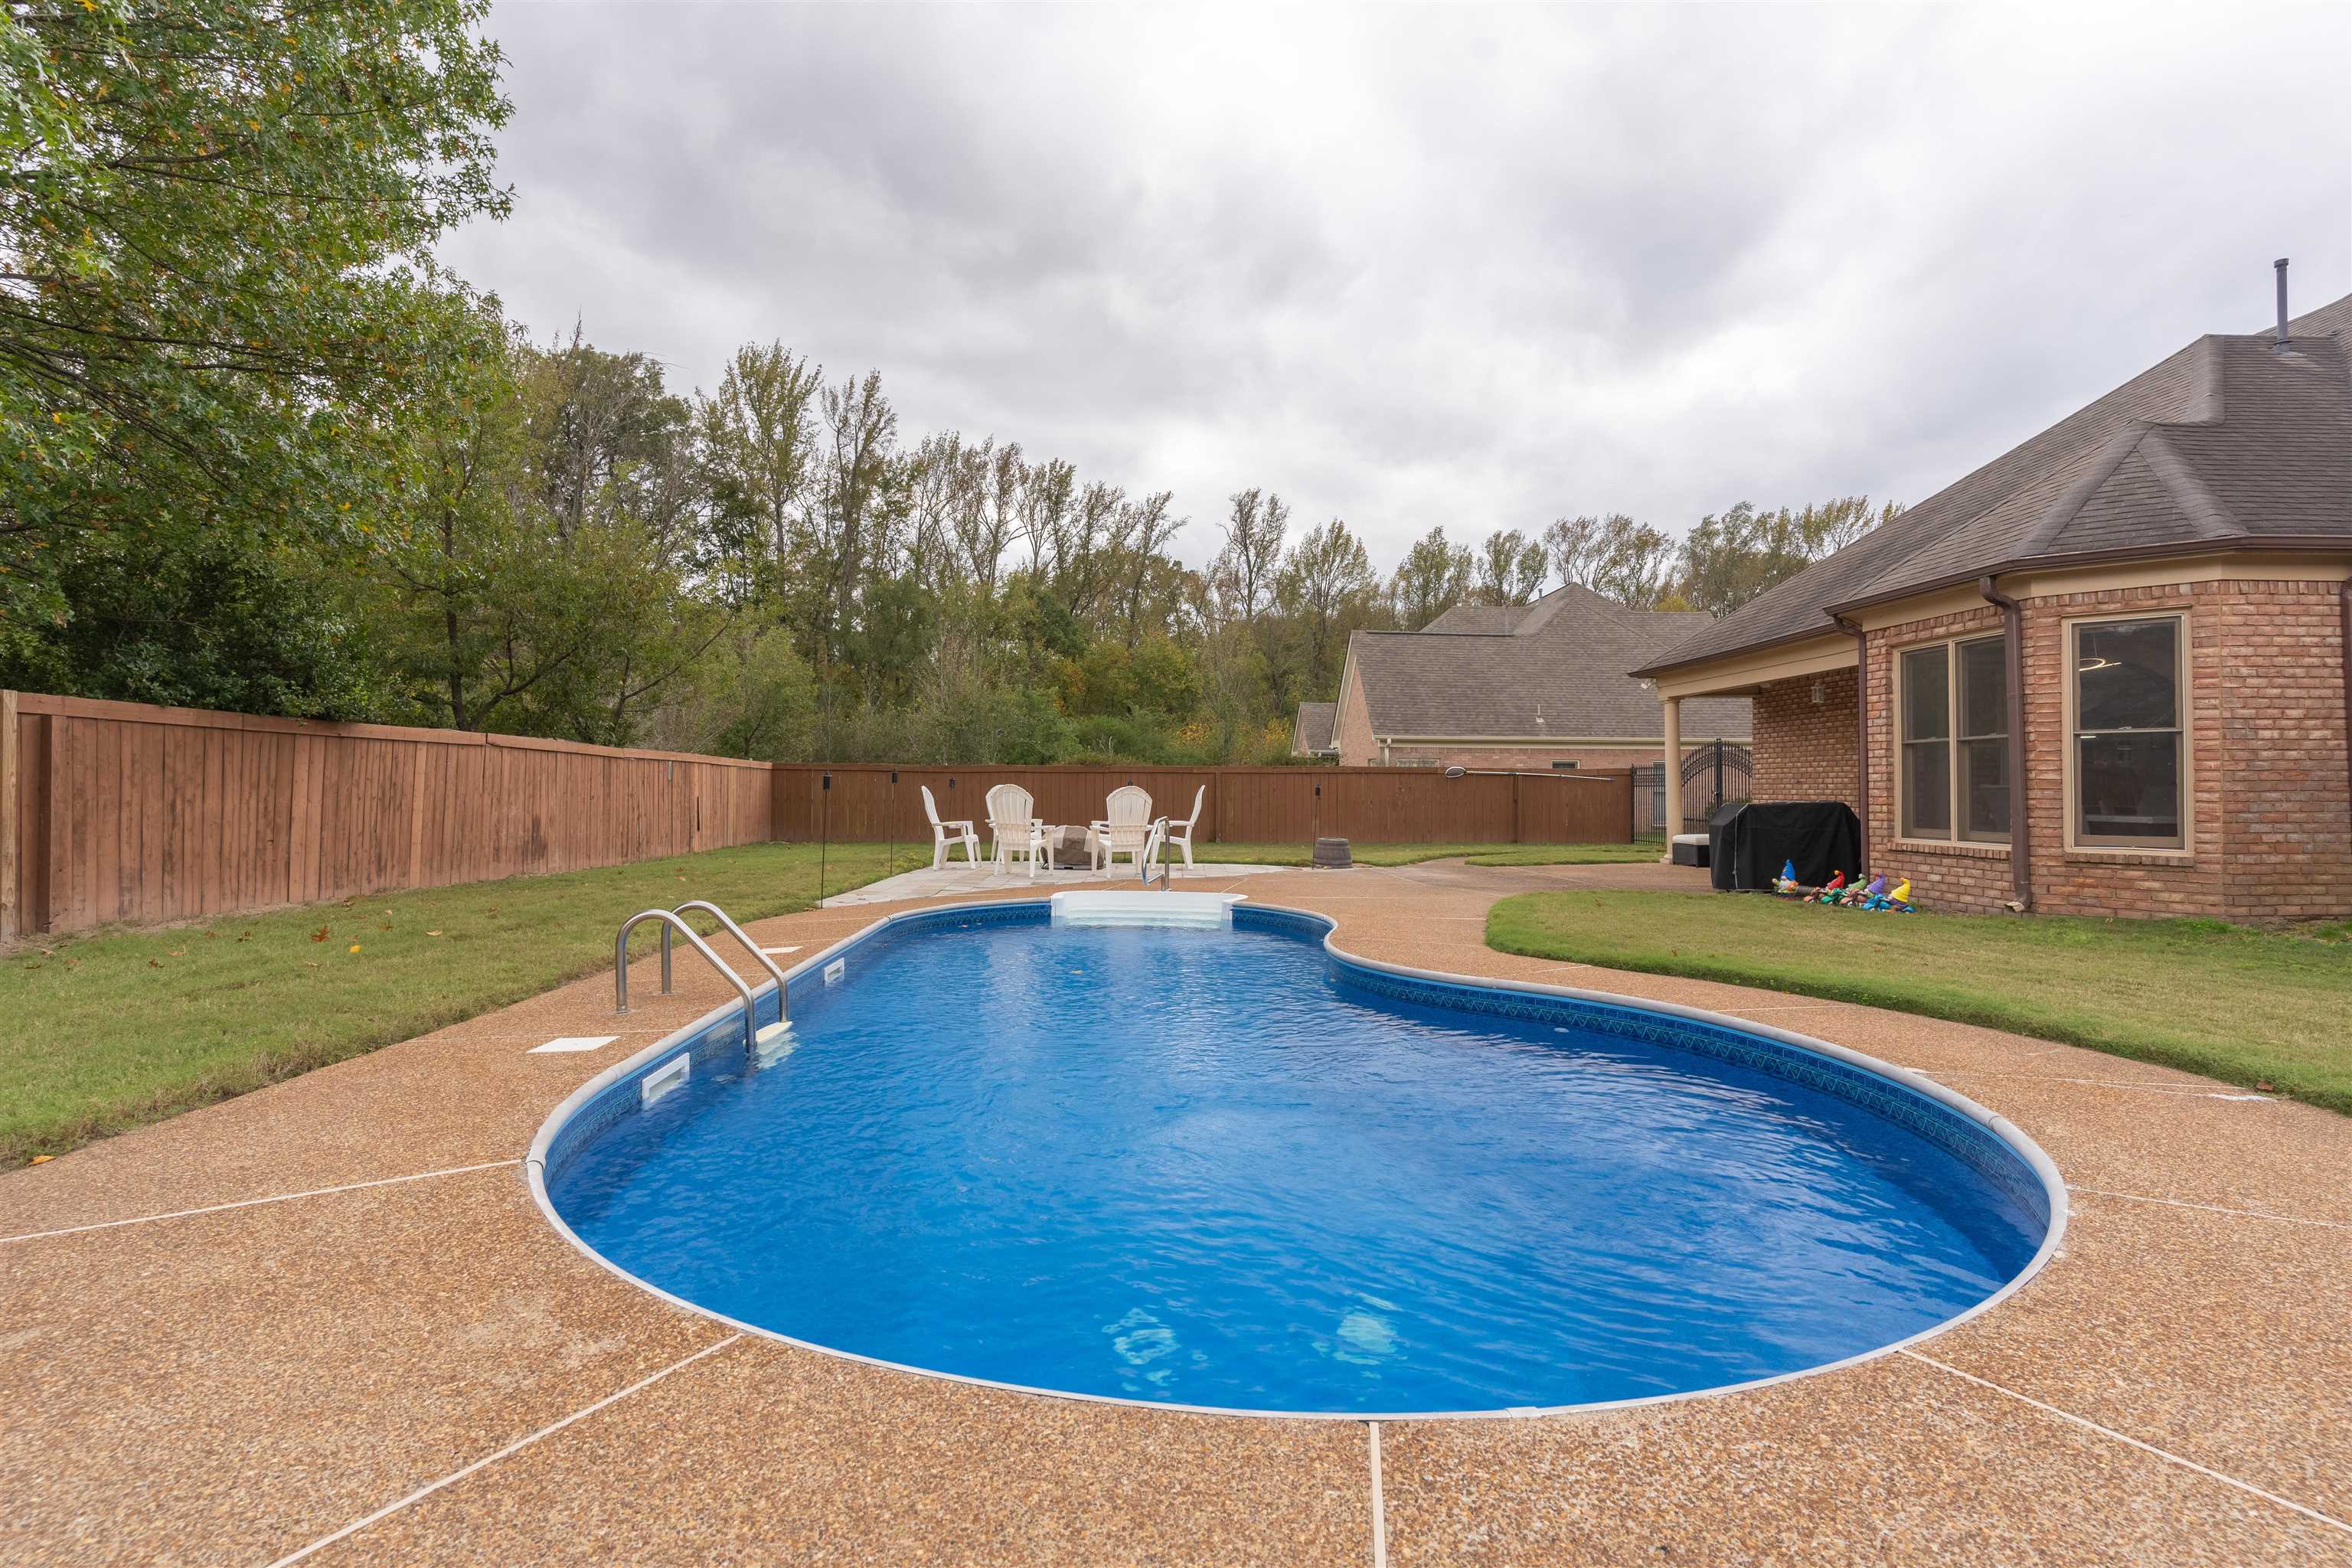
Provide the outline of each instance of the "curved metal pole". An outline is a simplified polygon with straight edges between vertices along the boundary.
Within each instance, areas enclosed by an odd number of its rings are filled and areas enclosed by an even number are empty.
[[[780,1021],[789,1018],[787,984],[784,972],[723,909],[708,900],[693,900],[676,907],[671,913],[683,917],[688,910],[698,910],[711,913],[773,977],[779,994]],[[671,928],[666,923],[663,928],[664,946],[668,946]]]
[[[620,927],[615,942],[616,1015],[630,1012],[627,1001],[627,941],[635,926],[649,918],[665,923],[665,929],[675,926],[738,991],[744,1004],[744,1039],[748,1057],[751,1053],[755,1030],[753,996],[751,987],[686,922],[672,911],[654,907],[629,917]]]

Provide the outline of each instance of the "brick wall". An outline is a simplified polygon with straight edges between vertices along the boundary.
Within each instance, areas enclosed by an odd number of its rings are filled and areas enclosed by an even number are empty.
[[[1853,670],[1843,669],[1769,683],[1759,689],[1753,700],[1754,757],[1753,798],[1762,801],[1839,800],[1856,805],[1856,678]],[[1817,683],[1822,688],[1822,701],[1816,706],[1811,696]]]
[[[2263,921],[2352,915],[2352,794],[2347,794],[2342,621],[2334,584],[2239,580],[2044,596],[2022,602],[2029,832],[2034,909],[2048,913],[2138,916],[2200,914]],[[2186,700],[2190,728],[2185,852],[2067,848],[2066,747],[2067,621],[2077,616],[2184,613],[2189,640]],[[1999,910],[2014,895],[2007,847],[1901,842],[1895,837],[1894,671],[1897,650],[1918,642],[2000,629],[2000,615],[1990,605],[1871,633],[1866,689],[1870,716],[1872,870],[1912,878],[1916,898],[1928,909],[1982,912]],[[1759,784],[1781,765],[1765,754],[1767,700],[1759,700]]]
[[[1372,733],[1367,700],[1360,679],[1354,678],[1352,669],[1340,695],[1335,721],[1334,741],[1340,766],[1370,766],[1381,761]]]

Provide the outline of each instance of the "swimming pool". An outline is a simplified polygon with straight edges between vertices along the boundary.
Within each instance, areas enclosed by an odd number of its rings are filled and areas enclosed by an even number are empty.
[[[1225,1411],[1340,1415],[1514,1412],[1669,1397],[1815,1371],[1927,1333],[2013,1288],[2053,1245],[2064,1201],[2045,1157],[1996,1119],[1942,1089],[1776,1031],[1576,994],[1433,978],[1327,952],[1322,918],[1241,906],[1229,931],[1055,926],[1029,903],[936,910],[887,922],[793,972],[791,1036],[748,1069],[736,1004],[592,1083],[550,1119],[530,1166],[551,1215],[606,1265],[687,1304],[793,1342],[901,1367],[1054,1393]]]

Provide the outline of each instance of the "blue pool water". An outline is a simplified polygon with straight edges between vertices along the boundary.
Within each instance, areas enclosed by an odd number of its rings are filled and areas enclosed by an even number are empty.
[[[1257,930],[1072,929],[1029,922],[896,934],[857,950],[847,982],[795,996],[793,1053],[746,1075],[739,1049],[562,1157],[549,1184],[555,1209],[586,1243],[633,1275],[705,1308],[819,1345],[910,1366],[1055,1391],[1251,1410],[1400,1413],[1547,1406],[1685,1392],[1790,1373],[1886,1345],[1977,1304],[2024,1268],[2047,1226],[2007,1181],[1870,1109],[1718,1058],[1592,1028],[1412,1004],[1380,994],[1301,934]]]

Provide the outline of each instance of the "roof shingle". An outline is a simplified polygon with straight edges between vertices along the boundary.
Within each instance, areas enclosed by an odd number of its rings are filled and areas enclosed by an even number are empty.
[[[1647,674],[1833,630],[1832,611],[1940,586],[2027,562],[2095,556],[2124,549],[2209,549],[2219,543],[2319,538],[2352,542],[2352,295],[2292,321],[2285,350],[2270,335],[2212,335],[2200,340],[1832,556],[1814,563],[1724,618],[1689,633],[1641,668]]]
[[[1465,631],[1452,611],[1421,632],[1356,632],[1349,645],[1376,735],[1420,738],[1629,739],[1659,735],[1664,724],[1655,690],[1624,672],[1706,616],[1698,612],[1650,612],[1629,610],[1580,585],[1570,584],[1524,608],[1510,631]],[[1684,703],[1684,733],[1692,739],[1747,738],[1750,731],[1749,703],[1744,699],[1697,699]]]

